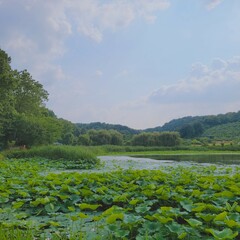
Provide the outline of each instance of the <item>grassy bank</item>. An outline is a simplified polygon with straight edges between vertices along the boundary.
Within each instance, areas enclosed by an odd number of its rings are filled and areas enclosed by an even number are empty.
[[[3,156],[6,158],[12,159],[29,158],[44,158],[50,160],[55,160],[59,162],[66,163],[69,169],[70,168],[87,169],[96,167],[99,163],[99,161],[96,156],[94,152],[89,149],[85,147],[62,146],[41,146],[39,147],[34,147],[30,149],[26,149],[22,150],[18,149],[13,150],[9,150],[2,152]]]
[[[166,155],[172,155],[177,154],[175,155],[186,154],[223,154],[240,154],[240,146],[230,146],[232,145],[226,146],[188,146],[166,147],[153,147],[131,146],[111,146],[105,145],[107,146],[89,147],[89,148],[97,154],[100,155],[138,155],[136,154],[143,155],[153,155],[157,154]]]

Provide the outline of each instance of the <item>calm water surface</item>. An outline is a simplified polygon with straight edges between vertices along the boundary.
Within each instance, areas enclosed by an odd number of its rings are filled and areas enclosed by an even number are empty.
[[[197,166],[209,166],[213,165],[224,166],[240,166],[240,155],[234,154],[221,155],[219,154],[215,154],[213,155],[147,155],[125,156],[99,156],[99,158],[104,165],[106,169],[112,169],[110,170],[119,169],[149,169],[159,169],[166,166],[176,167],[180,166],[184,167]]]
[[[184,154],[180,155],[147,155],[148,158],[157,160],[164,161],[169,160],[177,162],[189,162],[202,163],[221,164],[225,164],[230,165],[228,164],[240,165],[240,154],[204,154],[200,155],[192,154]],[[141,155],[136,156],[139,158],[144,158],[147,156]]]

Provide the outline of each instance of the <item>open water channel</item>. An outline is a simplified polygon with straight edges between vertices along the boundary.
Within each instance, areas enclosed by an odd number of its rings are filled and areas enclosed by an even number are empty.
[[[240,168],[240,154],[213,154],[209,155],[203,154],[205,155],[187,155],[154,155],[122,156],[100,156],[98,157],[104,165],[104,169],[108,170],[127,169],[144,169],[153,170],[159,169],[163,167],[176,167],[183,166],[181,167],[200,166],[209,166],[213,165],[222,166],[230,166],[234,167],[239,166]]]

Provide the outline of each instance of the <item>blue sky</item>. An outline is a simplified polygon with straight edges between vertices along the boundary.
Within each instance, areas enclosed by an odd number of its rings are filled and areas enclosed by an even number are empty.
[[[74,122],[102,122],[123,124],[137,129],[159,126],[170,120],[180,117],[223,113],[240,110],[240,0],[234,0],[89,0],[0,0],[0,48],[4,49],[12,58],[12,66],[18,70],[27,69],[37,81],[41,82],[50,95],[47,107],[53,110],[58,116]]]

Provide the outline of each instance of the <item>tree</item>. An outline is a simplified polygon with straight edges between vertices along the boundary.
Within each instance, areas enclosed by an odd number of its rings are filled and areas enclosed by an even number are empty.
[[[134,136],[132,140],[132,145],[143,146],[176,146],[180,144],[180,136],[178,132],[161,132],[159,133],[156,132],[152,133],[142,133]]]
[[[14,73],[11,68],[10,64],[11,62],[11,58],[4,51],[0,49],[0,143],[3,147],[7,143],[6,136],[9,129],[10,128],[11,130],[11,126],[12,120],[16,112],[14,107],[15,99],[14,94],[14,90],[16,86],[16,82],[14,77]]]
[[[159,147],[160,146],[176,146],[180,144],[180,134],[177,132],[164,132],[160,133],[157,137]]]
[[[193,124],[187,124],[183,126],[180,130],[181,131],[179,131],[182,138],[190,138],[194,137],[194,129],[192,125]]]
[[[75,136],[70,132],[68,133],[67,133],[61,137],[61,143],[65,144],[66,145],[74,145],[75,140]]]
[[[26,70],[22,71],[12,70],[11,65],[11,59],[7,54],[7,53],[0,49],[0,146],[6,147],[9,143],[16,142],[16,144],[21,144],[32,145],[53,143],[59,136],[61,126],[53,113],[49,110],[45,108],[45,103],[48,99],[48,93],[39,82],[35,81],[30,74]]]
[[[74,134],[75,128],[76,128],[74,124],[69,121],[68,121],[64,119],[58,119],[59,123],[61,124],[62,128],[61,138],[59,140],[60,143],[68,145],[74,145],[75,141],[75,137]]]
[[[122,145],[123,143],[123,135],[117,131],[113,130],[92,130],[94,129],[87,131],[88,132],[84,134],[80,134],[78,141],[80,145]]]
[[[111,136],[110,133],[106,130],[92,130],[88,131],[88,132],[92,145],[105,145],[110,144],[111,140]]]
[[[48,100],[48,95],[47,91],[43,89],[43,87],[39,82],[35,81],[32,77],[27,71],[28,70],[23,70],[25,71],[17,72],[15,70],[15,78],[17,82],[16,86],[14,90],[15,104],[15,109],[18,113],[22,113],[30,115],[38,115],[42,113],[43,112],[44,102]]]
[[[133,135],[132,141],[132,145],[139,146],[150,146],[151,144],[151,140],[150,140],[152,136],[152,134],[150,133],[142,133],[138,134],[134,136]]]
[[[42,117],[30,116],[26,116],[22,114],[17,117],[14,122],[14,131],[15,129],[14,136],[12,136],[12,138],[16,143],[18,145],[25,145],[29,146],[38,145],[50,144],[53,143],[59,139],[61,135],[62,128],[60,123],[58,120],[51,117]]]
[[[199,122],[195,122],[193,123],[184,125],[180,130],[181,131],[179,131],[182,138],[192,138],[200,136],[203,132],[204,131],[203,124]]]
[[[91,145],[91,141],[89,135],[90,134],[81,134],[78,139],[78,143],[79,145],[83,145],[87,146]]]
[[[115,130],[109,130],[110,135],[111,137],[110,144],[113,145],[122,145],[123,143],[123,135],[119,132]]]

